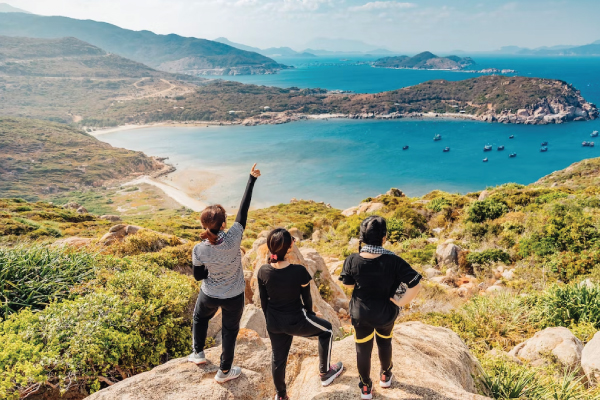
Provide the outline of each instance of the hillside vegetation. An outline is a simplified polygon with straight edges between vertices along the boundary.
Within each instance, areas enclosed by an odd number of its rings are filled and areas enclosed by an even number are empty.
[[[149,173],[162,169],[163,165],[139,152],[115,148],[75,128],[55,123],[15,118],[0,118],[0,197],[20,197],[28,199],[36,199],[43,195],[54,194],[87,186],[101,187],[107,181],[123,179],[134,174]]]
[[[522,185],[509,184],[465,195],[434,191],[420,198],[405,198],[394,193],[365,199],[365,202],[383,204],[377,213],[388,219],[388,247],[424,274],[435,264],[441,276],[424,281],[425,290],[401,318],[447,327],[457,332],[483,364],[481,393],[504,400],[508,391],[515,391],[519,398],[531,400],[568,399],[598,399],[598,390],[588,389],[585,382],[551,358],[543,367],[514,363],[501,355],[545,327],[566,326],[585,344],[600,328],[600,289],[592,282],[600,282],[600,189],[585,186],[589,175],[570,175],[568,186]],[[168,233],[195,240],[200,230],[199,213],[155,214],[144,217],[126,217],[126,223],[135,223],[158,232],[143,231],[109,247],[93,240],[83,248],[54,248],[45,245],[68,236],[100,238],[111,224],[92,215],[83,215],[47,203],[28,203],[21,200],[1,200],[0,205],[0,227],[5,244],[0,249],[0,260],[19,274],[0,275],[0,293],[5,299],[0,315],[0,397],[16,400],[32,393],[56,399],[60,389],[77,398],[188,352],[191,310],[198,288],[190,278],[177,272],[189,267],[192,242],[183,244],[164,235]],[[333,271],[347,255],[355,251],[359,224],[368,214],[345,216],[338,210],[308,200],[251,211],[242,246],[249,250],[264,231],[277,226],[296,228],[307,239],[297,245],[316,248]],[[457,265],[442,264],[436,250],[450,238],[459,249]],[[331,295],[331,289],[321,284],[318,291],[325,300]],[[461,293],[463,282],[474,282],[472,290]],[[496,295],[485,291],[491,284],[502,289]],[[513,274],[498,277],[497,268],[501,266]],[[16,284],[22,280],[30,280],[16,291],[8,282]],[[579,285],[584,278],[590,283]]]
[[[107,51],[168,72],[224,75],[242,73],[271,73],[286,67],[271,59],[256,53],[240,50],[218,42],[176,35],[158,35],[149,31],[132,31],[109,24],[90,20],[79,20],[65,17],[53,16],[52,17],[20,13],[0,13],[0,35],[43,38],[75,37]]]

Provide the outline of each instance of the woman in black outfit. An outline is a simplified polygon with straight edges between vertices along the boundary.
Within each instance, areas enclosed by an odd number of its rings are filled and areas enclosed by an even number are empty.
[[[366,219],[361,223],[359,253],[352,254],[345,261],[340,278],[346,287],[354,289],[350,303],[350,314],[355,333],[357,356],[357,365],[360,379],[361,399],[372,399],[372,383],[370,376],[373,341],[377,342],[379,357],[381,365],[380,386],[384,388],[390,387],[392,382],[392,331],[400,308],[410,303],[419,293],[421,276],[414,270],[404,260],[382,247],[386,239],[387,231],[385,218],[374,216]],[[406,285],[406,291],[401,299],[394,298],[398,290]]]
[[[267,245],[270,252],[269,260],[270,264],[266,264],[261,267],[257,275],[262,309],[265,314],[273,354],[272,361],[272,374],[277,393],[274,400],[283,400],[288,399],[286,391],[285,376],[287,359],[292,342],[293,336],[311,337],[318,336],[319,341],[320,377],[323,387],[331,384],[341,373],[344,365],[340,362],[330,366],[333,335],[331,323],[316,316],[312,308],[312,300],[310,292],[310,282],[312,278],[304,266],[296,264],[290,264],[286,257],[292,249],[293,243],[292,237],[288,231],[280,228],[272,231],[267,238]]]

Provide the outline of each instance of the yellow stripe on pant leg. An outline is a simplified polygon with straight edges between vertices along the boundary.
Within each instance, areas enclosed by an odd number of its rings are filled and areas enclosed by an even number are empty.
[[[373,333],[362,339],[358,339],[356,335],[356,331],[354,331],[354,336],[356,344],[357,343],[364,343],[369,341],[373,339],[376,332],[374,329]]]
[[[393,337],[393,332],[388,336],[386,336],[382,335],[375,330],[374,333],[378,336],[385,339],[389,339]]]

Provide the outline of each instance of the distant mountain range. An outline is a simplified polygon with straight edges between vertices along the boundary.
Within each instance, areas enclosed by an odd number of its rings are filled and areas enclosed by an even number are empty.
[[[228,45],[235,48],[247,51],[254,52],[261,54],[267,57],[316,57],[315,55],[307,52],[298,52],[288,47],[273,47],[265,49],[261,49],[256,47],[249,46],[231,41],[223,37],[219,37],[213,41]]]
[[[0,3],[0,13],[28,13],[30,12],[17,8],[5,3]]]
[[[296,51],[288,47],[275,47],[263,49],[233,42],[224,37],[220,37],[214,40],[242,50],[255,52],[268,57],[305,57],[328,56],[357,55],[362,55],[371,54],[378,55],[395,54],[387,49],[377,48],[360,41],[340,39],[328,39],[324,38],[312,40],[308,45],[309,47],[302,51]],[[366,51],[360,51],[365,48],[370,50]],[[318,48],[310,48],[311,45]]]
[[[111,24],[89,20],[80,20],[57,16],[50,17],[16,12],[14,13],[0,13],[0,35],[40,38],[53,38],[72,37],[82,40],[109,52],[143,63],[163,71],[196,75],[269,74],[288,67],[260,54],[235,48],[225,44],[203,39],[174,35],[158,35],[149,31],[134,31],[121,28]]]
[[[387,57],[376,60],[373,65],[376,67],[391,68],[422,69],[426,69],[431,70],[435,69],[452,70],[460,70],[475,64],[474,60],[469,57],[462,58],[457,56],[439,57],[430,52],[423,52],[413,57],[405,56]]]

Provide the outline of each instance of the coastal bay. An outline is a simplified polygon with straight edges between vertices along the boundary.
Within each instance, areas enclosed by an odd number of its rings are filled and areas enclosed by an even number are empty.
[[[248,166],[257,161],[264,174],[260,189],[255,194],[255,205],[259,207],[285,202],[295,197],[330,203],[335,207],[343,208],[359,203],[367,194],[376,195],[396,186],[410,196],[420,196],[434,189],[465,193],[508,182],[527,184],[580,160],[599,156],[600,148],[581,148],[581,141],[590,140],[591,131],[600,129],[600,121],[540,126],[489,124],[456,120],[429,121],[408,120],[378,121],[340,120],[302,121],[291,124],[253,126],[227,126],[204,128],[184,128],[156,127],[104,134],[98,137],[114,146],[143,151],[147,154],[165,156],[179,171],[196,170],[200,180],[203,175],[218,178],[201,193],[188,193],[191,197],[211,203],[220,203],[229,208],[235,208],[244,185]],[[549,152],[539,152],[542,141],[549,141]],[[483,153],[483,146],[490,143],[495,150]],[[440,133],[442,141],[434,142],[433,135]],[[506,145],[505,151],[497,151],[497,145]],[[450,153],[441,152],[445,146],[451,147]],[[516,158],[507,157],[512,151],[518,154]],[[490,158],[488,163],[482,163],[484,157]],[[401,150],[404,145],[409,145],[409,150]]]

